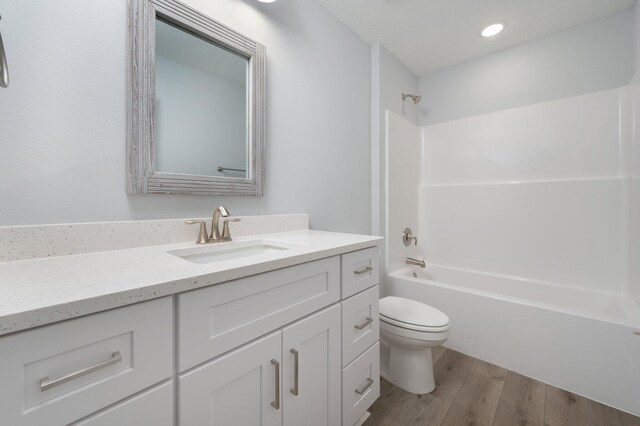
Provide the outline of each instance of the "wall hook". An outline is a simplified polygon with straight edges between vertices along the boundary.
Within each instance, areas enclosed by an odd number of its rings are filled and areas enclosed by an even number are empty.
[[[2,39],[1,32],[0,34],[0,87],[7,88],[9,83],[9,74],[5,51]],[[0,18],[1,21],[1,15]]]

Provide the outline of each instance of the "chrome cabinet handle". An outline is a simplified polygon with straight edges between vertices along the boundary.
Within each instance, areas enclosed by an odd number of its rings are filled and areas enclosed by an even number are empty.
[[[111,358],[95,365],[78,371],[52,381],[49,380],[49,376],[40,380],[40,388],[41,392],[45,391],[94,372],[107,367],[118,363],[122,361],[121,353],[119,351],[112,353]]]
[[[364,394],[365,393],[367,389],[369,389],[374,382],[375,381],[370,378],[367,378],[367,382],[363,387],[359,389],[355,389],[355,392],[360,395]]]
[[[354,274],[359,275],[361,275],[371,271],[373,271],[373,267],[369,266],[363,269],[358,271],[354,271]]]
[[[280,363],[276,360],[272,358],[271,364],[275,366],[275,400],[271,402],[271,406],[277,410],[281,409],[280,408]]]
[[[290,391],[293,395],[298,396],[299,392],[299,352],[295,349],[291,349],[290,351],[294,356],[294,384],[293,388],[290,389]]]
[[[354,327],[359,330],[361,330],[365,328],[367,326],[373,322],[373,319],[369,317],[367,317],[364,323],[360,325],[355,325]]]

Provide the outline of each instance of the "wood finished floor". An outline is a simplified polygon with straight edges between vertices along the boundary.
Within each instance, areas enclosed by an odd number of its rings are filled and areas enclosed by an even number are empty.
[[[640,418],[496,366],[446,348],[438,348],[433,352],[436,390],[430,394],[421,396],[410,394],[382,380],[380,397],[370,409],[371,416],[363,426],[394,425],[462,426],[467,425],[523,426],[527,425],[556,426],[640,426]]]

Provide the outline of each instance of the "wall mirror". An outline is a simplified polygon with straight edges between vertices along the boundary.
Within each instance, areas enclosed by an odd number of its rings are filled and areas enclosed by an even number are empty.
[[[162,194],[181,193],[210,195],[233,194],[262,196],[264,177],[264,123],[265,47],[176,0],[129,0],[130,32],[129,124],[127,142],[127,174],[128,192],[132,194]]]

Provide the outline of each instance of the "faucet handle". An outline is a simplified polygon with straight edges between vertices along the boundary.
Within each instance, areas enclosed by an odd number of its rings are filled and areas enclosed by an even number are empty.
[[[233,219],[228,219],[224,220],[223,225],[223,230],[221,238],[224,241],[231,241],[232,239],[230,234],[229,223],[230,222],[238,222],[242,220],[238,218],[231,218]]]
[[[196,243],[199,244],[204,244],[208,242],[208,236],[207,232],[206,223],[205,221],[197,220],[188,220],[184,223],[190,225],[199,224],[200,226],[199,231]]]
[[[405,246],[410,246],[411,242],[412,240],[417,247],[418,239],[412,233],[412,232],[411,228],[408,228],[408,227],[404,229],[402,236],[403,242]]]

